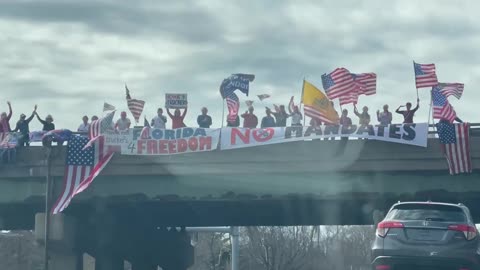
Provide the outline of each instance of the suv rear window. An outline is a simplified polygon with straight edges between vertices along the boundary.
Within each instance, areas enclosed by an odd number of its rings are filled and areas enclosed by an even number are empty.
[[[453,222],[457,222],[461,223],[467,221],[465,214],[461,208],[459,207],[445,205],[427,204],[402,204],[397,206],[389,212],[386,218],[388,220],[425,220]]]

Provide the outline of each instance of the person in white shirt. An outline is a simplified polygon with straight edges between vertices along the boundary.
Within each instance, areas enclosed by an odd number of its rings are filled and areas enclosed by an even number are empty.
[[[80,132],[89,132],[90,123],[89,125],[88,120],[89,120],[88,116],[83,116],[82,121],[84,122],[78,127],[77,131]]]
[[[163,114],[163,110],[162,108],[158,108],[157,112],[157,116],[154,117],[151,122],[151,126],[154,128],[161,129],[165,129],[166,127],[167,118]]]
[[[298,106],[294,106],[294,109],[292,113],[290,110],[291,122],[291,126],[302,126],[301,120],[302,122],[303,117],[299,110]]]
[[[131,124],[131,120],[126,117],[126,112],[124,111],[122,112],[121,113],[121,118],[117,120],[116,124],[115,125],[115,129],[119,131],[123,131],[128,130]]]

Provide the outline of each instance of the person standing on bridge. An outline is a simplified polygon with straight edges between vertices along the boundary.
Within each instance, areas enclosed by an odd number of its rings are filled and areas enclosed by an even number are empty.
[[[186,127],[184,120],[185,117],[187,112],[187,108],[184,109],[183,113],[180,112],[180,109],[175,109],[174,114],[171,114],[171,113],[168,107],[167,109],[167,113],[170,117],[172,120],[172,129],[174,129]]]
[[[399,109],[403,107],[403,105],[399,106],[396,111],[396,113],[401,114],[403,115],[404,119],[403,123],[406,124],[412,124],[413,122],[413,118],[416,111],[418,110],[419,106],[419,100],[417,97],[417,104],[415,108],[413,109],[411,109],[412,105],[410,102],[407,102],[405,106],[406,108],[406,110],[401,110]]]
[[[286,113],[285,107],[284,105],[280,105],[277,111],[277,107],[275,105],[276,112],[274,112],[272,113],[275,118],[276,126],[279,127],[286,127],[286,122],[288,117],[290,117],[290,115]]]
[[[205,107],[204,106],[201,110],[201,116],[200,114],[197,118],[197,122],[200,128],[210,128],[210,127],[212,124],[212,120],[211,116],[207,115],[208,111],[209,110]]]
[[[29,134],[29,124],[30,122],[33,118],[35,114],[37,108],[36,104],[32,113],[30,117],[26,119],[26,115],[22,113],[19,120],[17,121],[15,129],[12,131],[16,132],[20,132],[22,135],[20,139],[19,140],[19,145],[22,146],[29,146],[29,139],[30,141]]]
[[[9,112],[8,116],[6,112],[2,112],[0,115],[0,133],[11,132],[11,128],[9,122],[11,118],[12,114],[11,102],[7,101],[7,104],[9,108]]]
[[[371,118],[370,120],[370,116],[368,113],[368,107],[366,106],[365,105],[362,109],[362,113],[359,113],[357,108],[355,103],[354,106],[354,113],[359,119],[359,125],[362,127],[369,125]]]
[[[389,106],[385,104],[383,107],[383,111],[381,113],[378,109],[376,113],[377,115],[377,119],[381,126],[387,126],[391,124],[392,120],[392,113],[388,111]]]
[[[291,121],[291,126],[302,126],[301,120],[302,122],[303,118],[303,117],[299,110],[298,106],[294,106],[293,108],[293,112],[291,111],[290,111]],[[289,109],[290,110],[290,106]]]
[[[46,116],[45,120],[41,119],[38,113],[38,112],[35,111],[35,114],[40,123],[43,125],[42,131],[48,131],[55,130],[55,126],[53,122],[54,120],[52,116],[50,114]]]
[[[78,132],[87,133],[89,132],[90,124],[88,122],[89,118],[86,115],[82,117],[82,122],[78,128],[77,130]]]
[[[248,111],[247,111],[243,114],[240,116],[244,119],[243,123],[243,127],[246,128],[256,128],[258,124],[258,120],[257,116],[253,113],[254,111],[254,110],[253,106],[249,106]]]
[[[151,126],[154,128],[159,129],[166,129],[166,124],[167,120],[166,116],[163,115],[163,110],[162,108],[158,108],[157,111],[157,116],[154,117],[151,122]]]
[[[272,116],[271,114],[272,114],[271,110],[268,108],[266,108],[266,115],[267,116],[263,117],[261,124],[261,128],[265,128],[274,127],[276,126],[275,120]]]
[[[121,113],[121,117],[119,118],[115,124],[114,128],[118,131],[125,131],[129,129],[131,124],[131,122],[129,118],[127,118],[127,115],[125,111],[122,111]]]

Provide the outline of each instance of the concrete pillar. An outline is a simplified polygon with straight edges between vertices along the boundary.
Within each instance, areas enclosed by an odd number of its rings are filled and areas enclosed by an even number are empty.
[[[123,259],[119,256],[114,255],[110,254],[106,255],[107,254],[100,254],[95,257],[95,270],[123,270],[124,268],[124,263]]]
[[[73,252],[55,252],[51,251],[49,255],[49,270],[63,270],[67,269],[76,270],[83,270],[83,259],[82,254],[77,253]]]

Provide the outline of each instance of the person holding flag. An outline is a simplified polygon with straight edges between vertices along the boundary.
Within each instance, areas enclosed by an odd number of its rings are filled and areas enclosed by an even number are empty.
[[[410,102],[407,102],[405,106],[406,108],[406,110],[400,110],[400,108],[404,107],[403,105],[399,106],[396,111],[396,113],[403,115],[404,119],[403,123],[405,124],[409,124],[413,123],[413,118],[416,111],[418,110],[419,106],[419,98],[417,98],[417,104],[415,108],[413,110],[411,109],[412,105]]]

